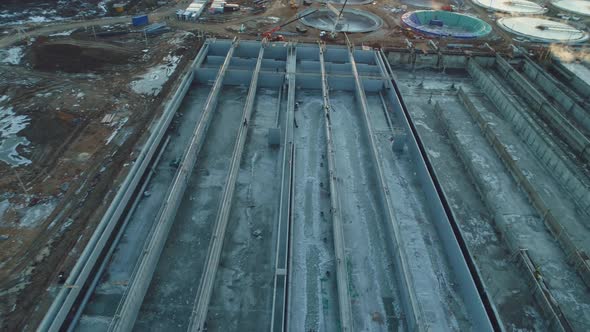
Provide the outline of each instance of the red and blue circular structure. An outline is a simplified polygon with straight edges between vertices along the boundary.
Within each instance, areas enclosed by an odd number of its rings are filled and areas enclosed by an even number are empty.
[[[472,16],[447,11],[435,10],[419,10],[405,13],[402,17],[402,22],[411,29],[427,36],[434,37],[445,37],[465,39],[471,39],[484,37],[490,33],[492,29],[490,25],[482,20]]]

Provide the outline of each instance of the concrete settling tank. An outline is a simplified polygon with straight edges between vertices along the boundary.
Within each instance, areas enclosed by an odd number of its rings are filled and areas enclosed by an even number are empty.
[[[383,25],[383,20],[379,17],[371,13],[361,10],[347,8],[343,11],[342,16],[335,30],[339,32],[349,32],[353,33],[358,32],[370,32],[378,29]],[[317,29],[331,31],[334,27],[337,17],[335,13],[328,9],[319,9],[314,13],[301,19],[301,22],[306,25]],[[314,9],[309,9],[299,14],[302,16]]]
[[[402,16],[402,20],[405,25],[418,32],[429,36],[438,37],[445,37],[462,38],[467,39],[484,37],[490,33],[492,29],[490,25],[478,18],[462,14],[452,12],[435,10],[421,10],[406,13]]]
[[[554,43],[579,43],[588,40],[587,33],[572,26],[564,23],[543,18],[533,17],[505,17],[497,20],[497,24],[503,29],[519,36],[527,38],[535,42]]]
[[[473,0],[474,3],[479,6],[488,9],[499,12],[522,15],[537,15],[545,13],[548,9],[534,2],[525,0]]]
[[[590,16],[590,1],[582,0],[559,0],[551,2],[551,5],[557,9],[580,15],[586,16]]]

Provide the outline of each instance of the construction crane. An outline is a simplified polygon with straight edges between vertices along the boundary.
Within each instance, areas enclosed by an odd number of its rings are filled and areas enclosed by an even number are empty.
[[[302,15],[301,16],[297,15],[296,16],[295,18],[291,19],[286,22],[274,27],[270,30],[266,31],[261,35],[263,40],[272,41],[283,41],[285,40],[284,36],[280,35],[273,36],[273,34],[280,30],[281,28],[285,26],[301,19],[318,11],[316,9]]]
[[[330,2],[326,3],[327,8],[331,10],[336,16],[333,27],[329,34],[329,36],[332,40],[336,38],[336,31],[339,27],[340,21],[342,17],[343,12],[348,0],[345,0],[340,10],[336,9]],[[326,35],[324,31],[320,32],[320,37],[324,37]]]

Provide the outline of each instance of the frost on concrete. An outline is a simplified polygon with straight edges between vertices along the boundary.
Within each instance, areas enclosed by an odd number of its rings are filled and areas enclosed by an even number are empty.
[[[181,56],[166,55],[163,59],[163,63],[151,68],[144,74],[140,76],[138,80],[131,82],[131,88],[135,93],[156,96],[161,92],[162,88],[169,78],[174,72],[181,58]]]
[[[0,161],[13,166],[27,165],[31,163],[30,160],[20,155],[17,149],[20,146],[28,146],[30,143],[26,137],[18,136],[16,135],[30,123],[30,118],[25,115],[16,115],[11,107],[0,107]]]
[[[0,62],[8,64],[17,65],[19,64],[23,56],[23,51],[22,47],[14,47],[9,49],[0,51]]]

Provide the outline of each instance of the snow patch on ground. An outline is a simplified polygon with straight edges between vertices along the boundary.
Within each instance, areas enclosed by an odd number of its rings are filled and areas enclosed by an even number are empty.
[[[168,55],[163,59],[163,63],[151,68],[137,80],[133,81],[130,85],[133,91],[139,94],[143,94],[147,95],[156,96],[161,92],[162,88],[169,78],[174,72],[182,56],[176,56]]]
[[[21,59],[23,56],[23,51],[22,47],[14,47],[7,50],[0,51],[0,62],[14,65],[18,65],[20,63]]]
[[[12,109],[12,107],[0,107],[0,160],[12,166],[27,165],[31,163],[31,161],[19,155],[16,148],[21,145],[27,146],[31,143],[24,137],[17,136],[18,133],[25,128],[30,122],[30,118],[25,115],[16,115]]]
[[[110,1],[108,0],[104,0],[102,1],[97,4],[98,8],[100,8],[105,14],[108,10],[107,9],[107,3]]]
[[[52,37],[61,36],[69,36],[77,29],[72,29],[74,30],[65,31],[57,33],[52,34],[48,35]]]
[[[40,23],[56,21],[62,21],[67,19],[58,15],[56,9],[46,9],[35,7],[19,11],[10,11],[8,10],[0,11],[0,26],[9,25],[24,25],[28,23]]]
[[[55,202],[50,201],[45,203],[39,204],[27,209],[24,214],[19,223],[21,227],[31,228],[36,226],[43,221],[52,213],[56,206]]]
[[[105,144],[107,145],[110,144],[113,139],[114,139],[121,129],[127,122],[129,118],[127,117],[125,117],[118,122],[117,127],[113,132],[106,140]]]
[[[190,36],[194,36],[194,33],[186,31],[185,31],[182,33],[176,34],[174,38],[171,39],[167,42],[171,45],[179,45],[183,43],[184,43],[185,39]]]

